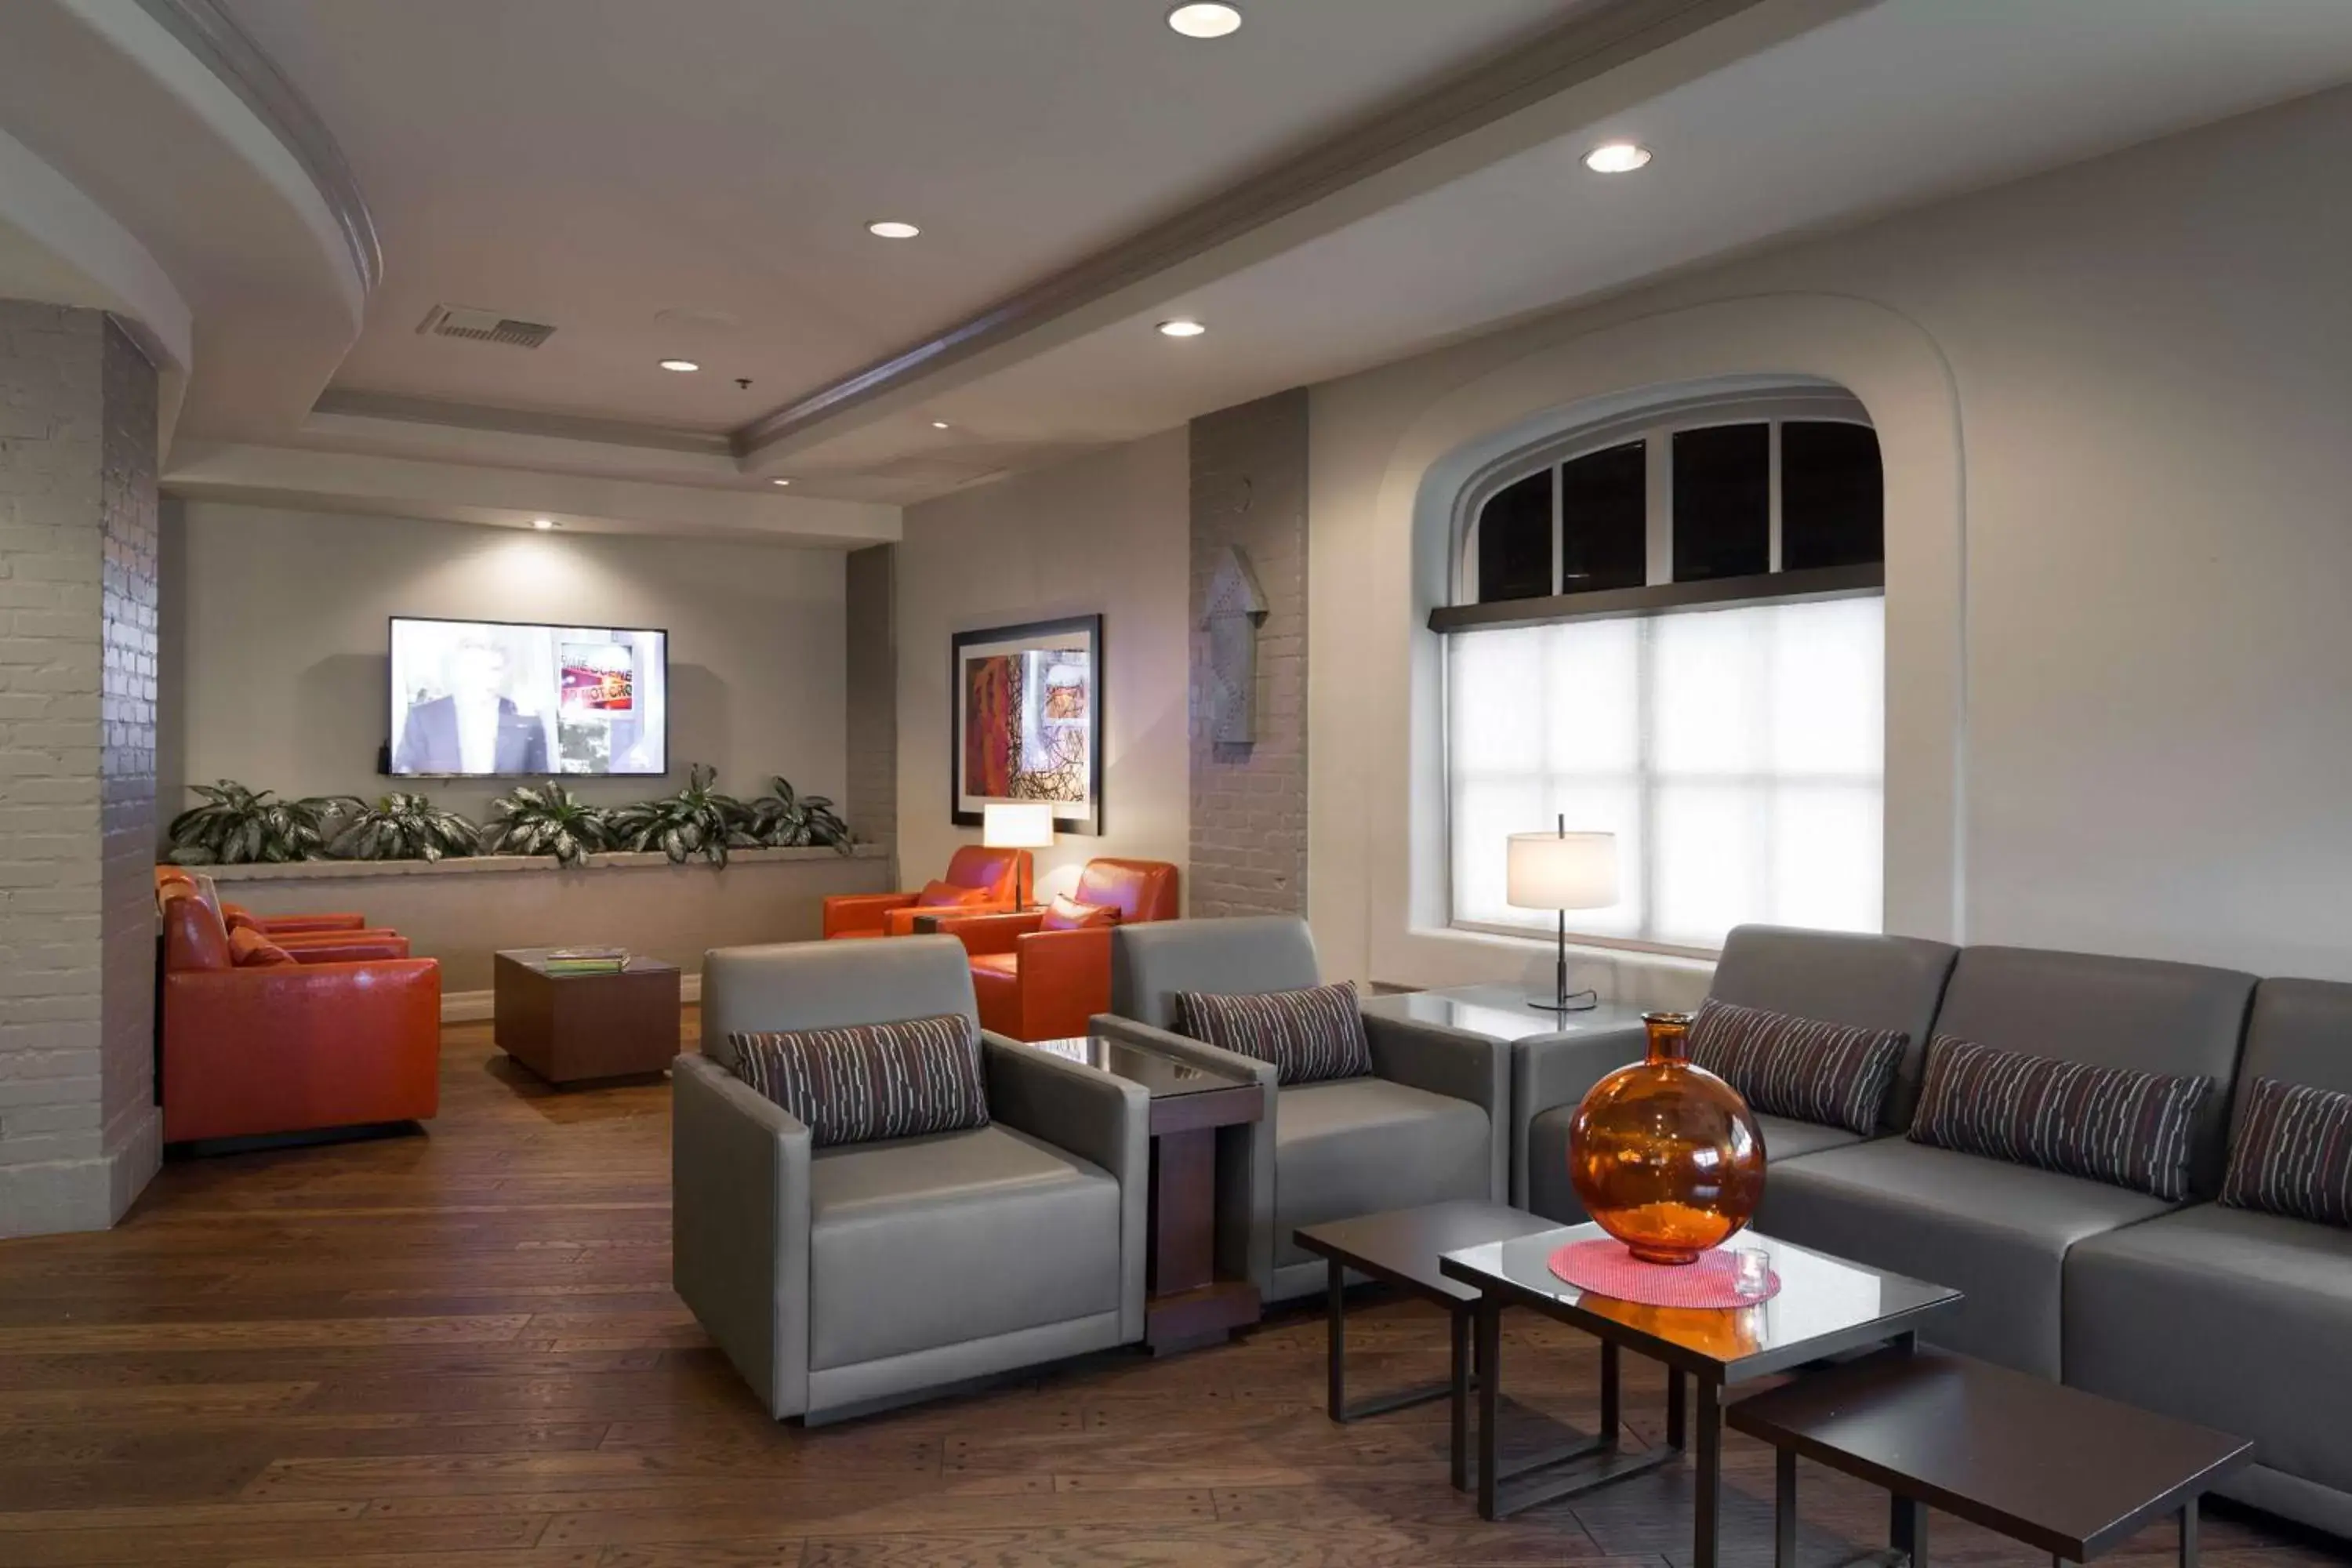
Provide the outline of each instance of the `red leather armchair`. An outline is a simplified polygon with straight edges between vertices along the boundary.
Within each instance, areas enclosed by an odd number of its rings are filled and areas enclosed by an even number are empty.
[[[381,956],[394,945],[404,955],[405,939],[351,933],[361,940],[292,954],[298,962],[237,964],[221,917],[192,890],[171,889],[164,900],[162,1054],[164,1139],[168,1143],[424,1120],[437,1112],[440,984],[436,960]]]
[[[1045,910],[976,916],[953,915],[941,921],[940,931],[956,935],[966,945],[982,1027],[1022,1041],[1084,1036],[1091,1017],[1110,1008],[1111,923],[1070,930],[1043,930]],[[1158,861],[1097,858],[1087,863],[1072,899],[1082,905],[1116,909],[1118,924],[1176,919],[1180,909],[1180,873],[1174,865]]]
[[[951,910],[961,915],[1015,910],[1025,902],[1031,883],[1032,855],[1026,849],[997,849],[968,845],[955,850],[942,882],[972,897],[971,901],[926,902],[927,891],[827,897],[823,905],[823,935],[827,939],[910,935],[916,913]]]

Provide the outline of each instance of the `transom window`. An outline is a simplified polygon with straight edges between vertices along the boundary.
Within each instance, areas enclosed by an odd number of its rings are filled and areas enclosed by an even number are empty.
[[[1687,405],[1580,433],[1500,467],[1465,492],[1455,604],[1431,616],[1446,635],[1448,824],[1454,924],[1473,929],[1549,933],[1554,915],[1508,905],[1504,873],[1507,836],[1554,824],[1618,835],[1622,901],[1612,910],[1570,912],[1570,931],[1603,942],[1711,952],[1732,926],[1751,920],[1875,931],[1883,905],[1884,677],[1883,481],[1875,436],[1850,397],[1805,392],[1783,398]]]

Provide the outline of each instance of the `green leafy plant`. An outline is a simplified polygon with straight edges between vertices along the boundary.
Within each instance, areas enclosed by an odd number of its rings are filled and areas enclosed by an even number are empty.
[[[418,859],[431,862],[477,852],[481,830],[460,814],[433,807],[425,795],[395,791],[382,797],[372,806],[362,803],[342,816],[327,850],[334,858],[372,861]]]
[[[853,845],[850,831],[827,796],[798,795],[788,780],[777,775],[770,780],[771,793],[748,802],[746,829],[761,845],[773,847],[831,847],[846,855]]]
[[[294,801],[280,800],[271,790],[253,791],[231,780],[222,780],[212,785],[192,786],[201,804],[177,816],[166,828],[172,862],[185,865],[284,862],[317,858],[323,853],[335,816],[350,803],[341,797],[307,797]]]
[[[750,832],[751,812],[744,803],[715,789],[716,770],[699,763],[690,765],[688,785],[674,795],[614,809],[608,818],[618,847],[638,851],[660,849],[676,865],[698,853],[715,866],[725,867],[730,849],[760,847],[760,840]]]
[[[552,855],[562,866],[579,866],[590,853],[611,848],[615,840],[604,812],[583,802],[557,781],[549,780],[542,785],[520,785],[491,803],[492,822],[482,831],[480,846],[483,852],[524,855]]]

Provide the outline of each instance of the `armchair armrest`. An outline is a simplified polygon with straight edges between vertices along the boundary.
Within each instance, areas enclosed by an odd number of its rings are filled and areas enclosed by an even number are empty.
[[[1121,1200],[1120,1317],[1123,1343],[1141,1339],[1144,1330],[1150,1173],[1150,1098],[1143,1087],[993,1034],[983,1035],[983,1058],[990,1114],[1007,1125],[1087,1160],[1108,1172],[1119,1183]]]
[[[1491,1134],[1490,1197],[1499,1204],[1508,1196],[1512,1137],[1510,1089],[1511,1046],[1489,1037],[1417,1021],[1366,1014],[1363,1019],[1376,1076],[1391,1081],[1476,1104],[1487,1114]]]
[[[1252,1122],[1218,1129],[1216,1242],[1220,1272],[1250,1279],[1263,1294],[1272,1292],[1275,1247],[1276,1132],[1278,1111],[1277,1073],[1274,1065],[1116,1015],[1097,1014],[1088,1023],[1095,1034],[1125,1040],[1213,1071],[1257,1082],[1264,1099],[1262,1115]]]
[[[918,919],[927,917],[939,921],[1013,912],[1011,902],[1001,900],[979,900],[974,902],[926,906],[914,902],[887,911],[883,918],[885,933],[895,938],[916,934]]]
[[[811,1135],[803,1124],[706,1057],[685,1054],[673,1068],[673,1282],[677,1292],[777,1419],[805,1412],[808,1401],[810,1213],[808,1200]]]
[[[937,933],[955,936],[962,942],[971,957],[1015,952],[1018,939],[1037,931],[1044,910],[1014,912],[943,913],[937,922]]]
[[[1511,1203],[1525,1208],[1529,1194],[1528,1129],[1536,1115],[1559,1107],[1577,1105],[1603,1076],[1643,1057],[1646,1041],[1645,1029],[1635,1024],[1617,1028],[1521,1042],[1514,1051],[1512,1063]]]
[[[407,939],[394,932],[361,931],[346,932],[321,932],[300,938],[271,938],[272,942],[302,964],[340,963],[409,958],[411,947]]]
[[[312,932],[344,932],[370,929],[362,913],[352,911],[253,917],[273,939]]]
[[[860,931],[881,932],[886,929],[887,911],[913,906],[919,895],[909,891],[876,894],[827,896],[823,901],[823,935],[827,938]]]

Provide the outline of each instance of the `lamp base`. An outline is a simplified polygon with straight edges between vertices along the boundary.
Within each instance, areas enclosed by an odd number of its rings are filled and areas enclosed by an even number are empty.
[[[1529,998],[1526,1004],[1533,1009],[1558,1014],[1592,1010],[1598,1005],[1597,990],[1589,989],[1570,994],[1564,997],[1542,998]]]

